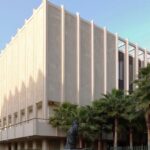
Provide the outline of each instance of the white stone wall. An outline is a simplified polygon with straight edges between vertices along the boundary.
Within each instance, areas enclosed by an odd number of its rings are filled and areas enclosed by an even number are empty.
[[[64,67],[65,71],[64,86],[64,100],[70,101],[70,99],[73,103],[77,103],[78,92],[77,87],[77,19],[75,15],[72,15],[67,12],[66,11],[65,18],[65,65],[64,63],[65,69]]]
[[[89,23],[85,21],[81,20],[80,23],[80,80],[79,101],[81,105],[89,104],[92,99],[91,98],[91,87],[92,89],[91,82],[91,72],[92,74],[91,65],[92,56],[91,49],[91,27],[90,23]]]
[[[19,120],[21,120],[21,110],[24,110],[25,112],[26,119],[28,119],[27,116],[27,108],[30,106],[34,107],[36,103],[40,102],[44,100],[44,78],[45,80],[44,67],[45,60],[44,53],[44,8],[42,4],[38,9],[34,11],[32,17],[27,20],[22,28],[18,30],[16,35],[12,38],[10,42],[3,51],[0,56],[0,83],[1,81],[0,88],[0,117],[3,122],[3,118],[6,118],[6,122],[8,122],[8,115],[12,116],[12,125],[14,118],[14,113],[18,113]]]
[[[117,88],[118,84],[117,77],[118,70],[117,63],[118,58],[117,53],[118,53],[117,46],[117,39],[116,35],[109,32],[104,28],[103,29],[98,27],[92,22],[88,22],[81,18],[79,14],[75,15],[70,14],[62,7],[57,7],[50,3],[48,4],[47,23],[47,39],[46,62],[46,83],[47,100],[52,101],[59,102],[68,101],[82,105],[88,104],[92,101],[101,97],[101,94],[105,93],[113,88]]]
[[[104,62],[105,58],[104,45],[104,29],[98,28],[100,27],[95,26],[94,29],[94,99],[98,99],[102,96],[100,95],[105,92],[105,81],[104,79],[106,75],[105,72],[106,63]]]
[[[107,62],[106,60],[107,66],[107,90],[105,90],[109,92],[114,88],[116,88],[117,90],[118,86],[118,51],[117,44],[118,40],[115,34],[113,34],[109,32],[107,32],[107,54],[106,52],[107,58]]]
[[[92,21],[88,22],[81,18],[78,13],[75,15],[70,14],[62,7],[57,7],[50,3],[45,1],[44,0],[40,7],[36,10],[34,10],[32,17],[25,21],[25,25],[20,29],[18,31],[16,35],[0,55],[0,116],[2,127],[8,126],[8,117],[10,125],[38,117],[41,120],[30,120],[31,129],[31,134],[37,134],[46,135],[50,132],[52,136],[61,136],[61,132],[57,132],[48,125],[46,121],[42,123],[41,119],[47,119],[51,114],[54,107],[53,102],[61,102],[68,101],[82,105],[90,104],[93,100],[101,98],[101,94],[105,93],[113,88],[118,88],[118,36],[109,32],[104,28],[97,27]],[[21,133],[22,137],[27,132],[23,131],[28,128],[29,123],[25,121],[24,125],[26,128],[15,126],[11,128],[12,132],[16,132],[17,137]],[[8,135],[11,131],[3,129],[1,139],[6,140]],[[136,60],[134,63],[137,68],[138,49],[136,49]],[[136,67],[134,70],[135,75],[138,71]],[[39,121],[39,125],[35,124],[36,121]],[[34,131],[36,126],[37,133]],[[147,58],[145,54],[145,63]]]
[[[47,43],[46,60],[46,64],[47,88],[47,96],[48,100],[52,100],[60,102],[61,98],[61,88],[62,90],[61,83],[61,76],[62,72],[61,63],[62,59],[61,48],[61,9],[51,5],[48,5],[47,20]]]
[[[118,70],[117,63],[117,40],[116,35],[109,32],[106,29],[97,27],[93,22],[88,22],[83,19],[78,15],[73,15],[69,13],[62,7],[57,7],[50,3],[48,4],[47,23],[47,39],[46,62],[46,83],[47,100],[52,101],[59,102],[68,101],[82,105],[89,104],[95,99],[101,98],[101,94],[105,93],[113,88],[117,88],[118,84],[117,77]]]

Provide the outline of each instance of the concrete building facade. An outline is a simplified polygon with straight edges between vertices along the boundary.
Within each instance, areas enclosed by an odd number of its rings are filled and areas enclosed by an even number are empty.
[[[0,111],[0,150],[20,150],[32,148],[33,149],[39,148],[43,150],[54,150],[63,149],[64,142],[63,138],[64,134],[60,131],[51,127],[48,122],[50,116],[56,103],[60,103],[66,101],[81,105],[89,104],[94,100],[100,98],[102,93],[105,93],[113,88],[119,88],[128,91],[132,91],[133,89],[132,81],[137,78],[139,68],[146,66],[150,59],[150,52],[127,40],[120,37],[116,34],[111,33],[105,28],[101,28],[94,24],[93,21],[89,22],[80,17],[79,13],[74,15],[65,10],[63,6],[58,7],[45,0],[41,4],[37,9],[33,10],[33,15],[27,20],[22,28],[18,29],[17,33],[6,46],[0,55]]]

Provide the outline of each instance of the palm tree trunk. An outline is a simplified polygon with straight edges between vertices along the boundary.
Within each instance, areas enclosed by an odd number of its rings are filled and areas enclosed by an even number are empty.
[[[98,150],[102,150],[102,134],[100,134],[100,137],[98,141]]]
[[[114,121],[114,150],[117,150],[117,146],[118,142],[117,144],[118,140],[118,118],[116,117]]]
[[[130,128],[129,134],[129,138],[130,142],[129,140],[130,144],[130,150],[133,150],[133,135],[132,128]]]
[[[150,150],[150,111],[147,111],[145,117],[147,129],[147,140],[148,150]]]
[[[148,122],[147,125],[147,138],[148,142],[147,140],[148,146],[148,150],[150,150],[150,124]]]
[[[148,150],[150,150],[150,123],[148,121],[147,126],[147,136],[148,142],[147,140],[148,146]]]
[[[79,139],[79,148],[83,148],[83,144],[81,136]]]

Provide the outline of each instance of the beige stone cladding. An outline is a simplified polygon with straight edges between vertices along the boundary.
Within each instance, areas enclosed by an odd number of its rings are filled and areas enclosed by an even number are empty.
[[[13,149],[28,148],[32,147],[35,148],[39,146],[42,150],[46,150],[51,147],[61,147],[63,150],[63,140],[64,134],[57,129],[52,128],[48,123],[48,120],[53,111],[55,104],[67,101],[77,104],[82,105],[90,104],[93,100],[98,99],[105,93],[113,88],[119,88],[120,76],[120,69],[118,52],[120,51],[123,55],[125,61],[120,63],[124,64],[124,75],[123,77],[126,83],[122,85],[127,91],[130,87],[132,80],[137,78],[140,62],[145,67],[149,61],[150,53],[145,49],[140,48],[139,46],[121,38],[116,34],[111,33],[105,28],[101,28],[95,25],[93,21],[89,22],[85,20],[77,13],[74,15],[65,10],[63,6],[59,7],[52,4],[46,0],[43,0],[42,4],[37,9],[33,10],[33,14],[29,19],[25,20],[24,26],[20,29],[18,29],[16,34],[6,46],[0,55],[0,138],[0,149]],[[124,50],[120,49],[124,46]],[[142,55],[144,56],[142,60]]]
[[[1,53],[0,58],[0,69],[1,67],[0,75],[0,82],[1,80],[0,89],[0,111],[1,119],[3,127],[8,125],[32,118],[35,112],[33,112],[35,104],[41,103],[44,99],[44,81],[45,77],[44,68],[45,64],[44,47],[44,9],[43,4],[37,9],[33,11],[33,15],[27,21],[26,19],[23,27],[17,31],[15,37],[12,37],[11,41]],[[40,109],[37,113],[42,119],[42,111],[40,115]],[[5,126],[4,120],[6,120],[6,124]],[[17,120],[14,118],[17,117]],[[10,118],[10,123],[9,121]]]

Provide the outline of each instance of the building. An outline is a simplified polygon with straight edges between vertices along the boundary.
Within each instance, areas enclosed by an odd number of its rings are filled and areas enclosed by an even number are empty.
[[[133,91],[132,81],[137,78],[139,68],[145,66],[150,60],[150,52],[127,40],[120,37],[116,34],[111,33],[105,28],[100,28],[92,22],[94,21],[88,22],[81,18],[79,14],[73,15],[65,10],[63,6],[58,7],[45,0],[42,3],[36,10],[33,10],[33,15],[27,20],[22,28],[18,29],[17,33],[6,47],[0,54],[0,110],[0,150],[21,150],[29,148],[40,148],[43,150],[50,150],[63,149],[64,142],[62,132],[52,128],[48,123],[48,120],[56,103],[67,101],[81,105],[88,104],[95,99],[100,98],[102,93],[105,93],[113,88],[117,88]]]

